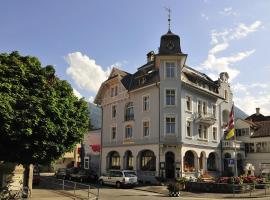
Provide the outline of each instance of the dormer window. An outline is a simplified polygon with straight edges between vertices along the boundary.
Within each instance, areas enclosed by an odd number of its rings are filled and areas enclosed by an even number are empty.
[[[175,67],[176,69],[175,64],[174,62],[167,62],[166,65],[166,77],[169,78],[174,78],[175,76],[175,72],[176,71]]]
[[[118,86],[115,86],[111,88],[111,97],[117,96],[118,94]]]

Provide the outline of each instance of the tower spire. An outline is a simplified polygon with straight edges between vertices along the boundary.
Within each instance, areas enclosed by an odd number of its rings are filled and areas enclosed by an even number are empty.
[[[165,8],[168,13],[168,32],[171,32],[170,26],[171,18],[171,9],[169,8]]]

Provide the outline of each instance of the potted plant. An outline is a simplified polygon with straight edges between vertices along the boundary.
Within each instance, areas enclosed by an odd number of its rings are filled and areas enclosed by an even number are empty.
[[[185,185],[187,181],[187,178],[185,177],[181,177],[176,179],[176,184],[177,182],[180,186],[181,190],[184,190],[185,189]]]
[[[169,183],[167,187],[167,188],[169,191],[169,196],[172,197],[178,197],[180,196],[181,184],[177,183]]]

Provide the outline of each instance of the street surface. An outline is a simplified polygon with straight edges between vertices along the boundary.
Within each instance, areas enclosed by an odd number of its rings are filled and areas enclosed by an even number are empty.
[[[153,199],[157,200],[172,199],[179,199],[198,200],[221,199],[231,199],[229,200],[244,199],[269,200],[270,197],[254,198],[249,198],[248,193],[243,199],[243,196],[237,196],[233,197],[234,196],[226,194],[226,195],[210,193],[196,193],[182,192],[183,196],[177,198],[173,197],[168,197],[166,187],[163,186],[163,190],[163,194],[156,193],[148,191],[141,191],[144,187],[130,188],[118,189],[114,187],[104,186],[99,190],[99,199],[102,200],[147,200]],[[65,191],[59,183],[63,183],[63,180],[58,180],[53,177],[42,177],[40,185],[33,188],[31,200],[64,200],[79,199],[84,200],[88,199],[88,194],[87,191],[91,191],[90,198],[89,199],[96,199],[95,194],[97,194],[97,188],[95,188],[95,185],[91,185],[91,189],[88,190],[89,185],[67,181],[65,181]],[[77,188],[74,193],[74,184]],[[152,186],[156,188],[162,186]]]

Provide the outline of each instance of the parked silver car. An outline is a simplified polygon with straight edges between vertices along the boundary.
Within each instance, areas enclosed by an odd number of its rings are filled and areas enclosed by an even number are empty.
[[[105,184],[114,185],[118,188],[125,186],[134,186],[138,184],[138,179],[136,174],[135,171],[127,170],[111,170],[106,174],[102,175],[99,179],[99,183],[102,185]]]

